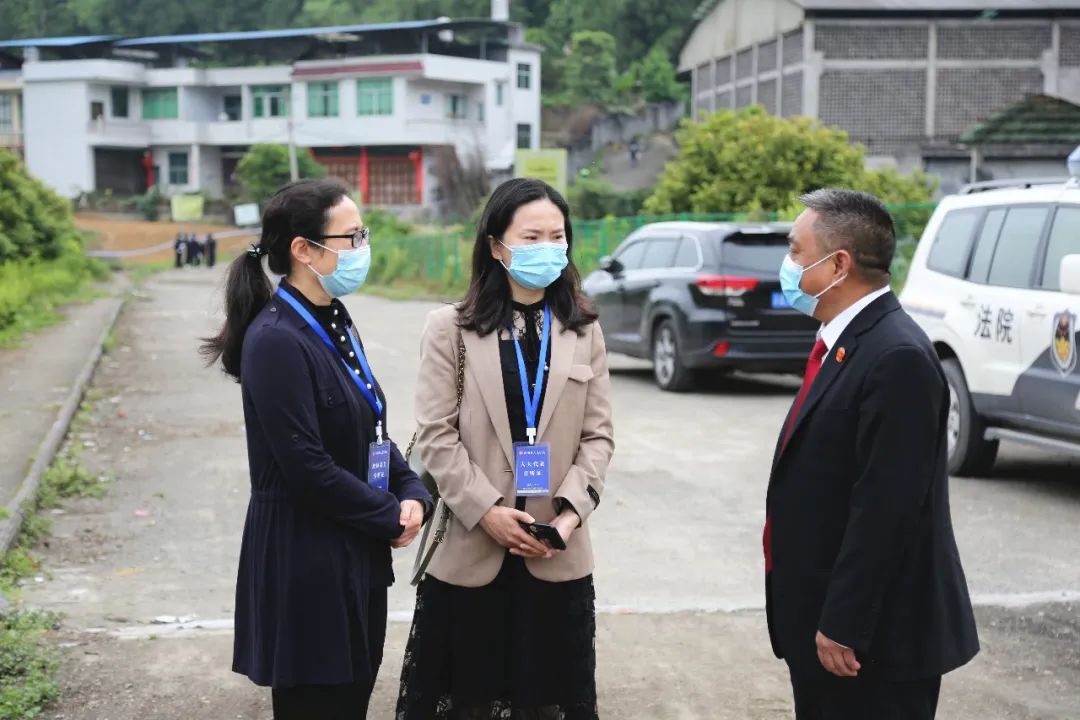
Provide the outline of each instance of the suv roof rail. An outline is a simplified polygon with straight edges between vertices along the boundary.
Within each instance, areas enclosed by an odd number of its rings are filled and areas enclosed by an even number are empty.
[[[959,194],[965,195],[990,190],[1012,188],[1029,188],[1035,186],[1065,184],[1071,179],[1067,177],[1043,177],[1039,178],[1018,178],[984,181],[966,184],[960,188]]]

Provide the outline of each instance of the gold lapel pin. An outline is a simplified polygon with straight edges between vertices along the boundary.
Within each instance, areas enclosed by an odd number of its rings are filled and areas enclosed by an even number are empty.
[[[836,359],[837,363],[842,363],[846,356],[846,351],[844,347],[840,347],[836,354]]]

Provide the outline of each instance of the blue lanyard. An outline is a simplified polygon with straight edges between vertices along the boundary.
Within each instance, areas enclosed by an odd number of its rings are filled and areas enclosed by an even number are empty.
[[[545,305],[544,325],[542,331],[541,345],[535,385],[530,393],[526,366],[520,343],[512,325],[510,327],[510,334],[513,341],[516,353],[527,425],[526,431],[530,445],[534,445],[537,437],[537,415],[542,395],[550,334],[551,318],[550,307]]]
[[[365,375],[367,383],[363,382],[358,375],[341,355],[338,349],[321,325],[299,301],[286,291],[279,287],[275,293],[288,303],[315,332],[326,346],[339,358],[345,368],[347,374],[376,414],[376,427],[377,443],[381,444],[383,440],[383,422],[384,407],[375,390],[375,380],[365,355],[354,336],[351,332],[346,331],[357,359]]]

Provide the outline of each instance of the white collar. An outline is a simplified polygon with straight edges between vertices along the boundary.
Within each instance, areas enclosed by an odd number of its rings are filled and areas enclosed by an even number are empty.
[[[891,288],[887,284],[886,286],[865,296],[851,305],[839,314],[830,322],[822,326],[819,332],[819,337],[824,341],[829,352],[831,351],[843,333],[854,319],[866,308],[876,300],[890,292]]]

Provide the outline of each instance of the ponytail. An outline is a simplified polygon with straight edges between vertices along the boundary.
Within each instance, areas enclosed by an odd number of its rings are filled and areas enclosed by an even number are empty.
[[[270,272],[284,276],[289,274],[291,267],[291,245],[294,237],[313,238],[322,234],[326,224],[328,212],[348,194],[346,187],[337,181],[305,179],[285,185],[270,198],[263,214],[260,242],[230,263],[225,286],[225,323],[217,335],[203,340],[200,351],[211,366],[220,359],[225,373],[239,381],[243,341],[248,327],[273,296],[274,289],[262,266],[261,257],[266,254]]]
[[[242,345],[247,328],[271,298],[274,289],[263,269],[258,253],[247,252],[232,261],[228,269],[225,287],[225,323],[216,336],[205,339],[200,349],[201,354],[207,359],[209,365],[214,365],[220,358],[225,373],[239,381]]]

